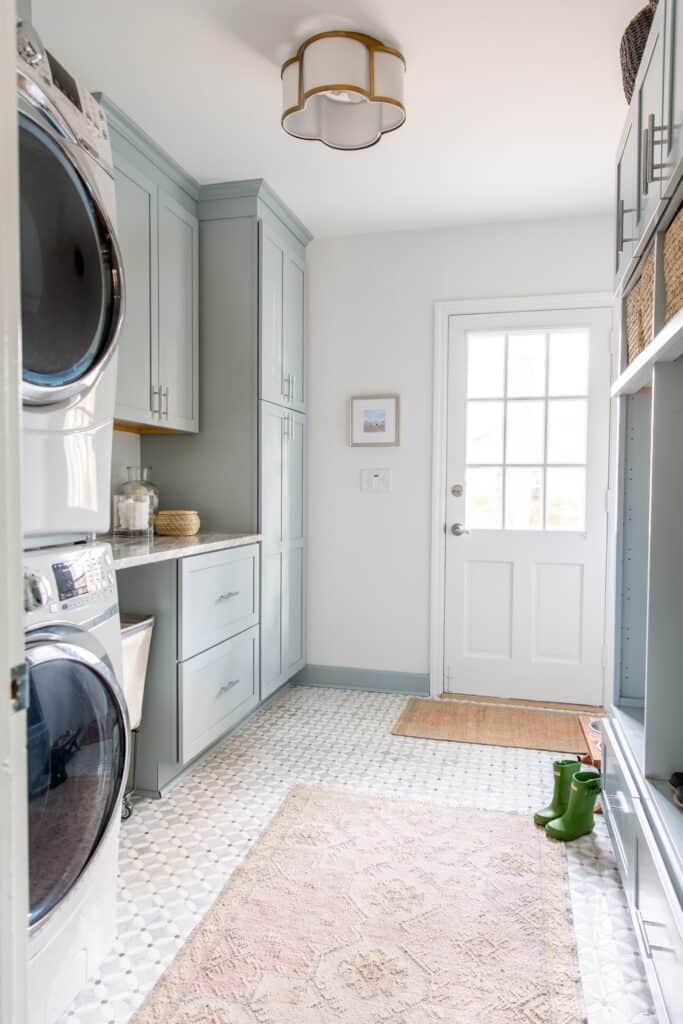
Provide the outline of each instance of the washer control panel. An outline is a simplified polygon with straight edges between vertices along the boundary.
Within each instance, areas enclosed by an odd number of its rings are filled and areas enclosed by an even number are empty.
[[[34,553],[25,568],[24,581],[25,609],[27,613],[39,610],[55,613],[69,612],[88,606],[116,602],[116,582],[110,550],[106,545],[97,544],[81,550],[72,548],[38,551]]]

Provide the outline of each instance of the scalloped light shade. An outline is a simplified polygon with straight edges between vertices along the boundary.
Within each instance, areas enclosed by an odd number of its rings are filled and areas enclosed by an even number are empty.
[[[363,149],[376,144],[384,134],[400,127],[406,119],[403,97],[405,62],[403,55],[397,50],[368,35],[345,31],[331,31],[312,36],[301,45],[296,55],[282,66],[283,102],[282,125],[286,132],[300,139],[318,140],[333,148],[345,150]]]

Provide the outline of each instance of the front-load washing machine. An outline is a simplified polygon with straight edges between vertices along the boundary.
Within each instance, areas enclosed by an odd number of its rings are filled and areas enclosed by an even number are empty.
[[[76,540],[108,530],[110,515],[110,470],[116,378],[116,345],[124,310],[122,262],[115,232],[115,197],[110,139],[105,115],[100,105],[43,45],[31,26],[19,25],[17,37],[23,381],[23,531],[25,548]]]
[[[29,915],[29,1024],[52,1024],[91,977],[114,942],[119,829],[128,758],[128,723],[125,699],[120,685],[122,658],[116,583],[109,545],[99,543],[25,552],[25,639],[29,692],[27,724],[30,910]]]

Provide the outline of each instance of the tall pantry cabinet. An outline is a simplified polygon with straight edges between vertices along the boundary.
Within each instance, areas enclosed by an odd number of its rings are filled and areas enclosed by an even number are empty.
[[[166,507],[196,508],[200,512],[203,531],[256,530],[262,534],[261,571],[261,700],[268,697],[305,665],[305,567],[306,563],[305,482],[306,410],[305,313],[305,248],[312,236],[262,180],[203,186],[199,198],[200,432],[195,436],[142,436],[143,462],[151,464]]]

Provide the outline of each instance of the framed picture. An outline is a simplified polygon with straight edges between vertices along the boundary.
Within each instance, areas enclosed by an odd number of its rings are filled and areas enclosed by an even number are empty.
[[[349,402],[349,445],[354,446],[399,446],[399,395],[353,396]]]

